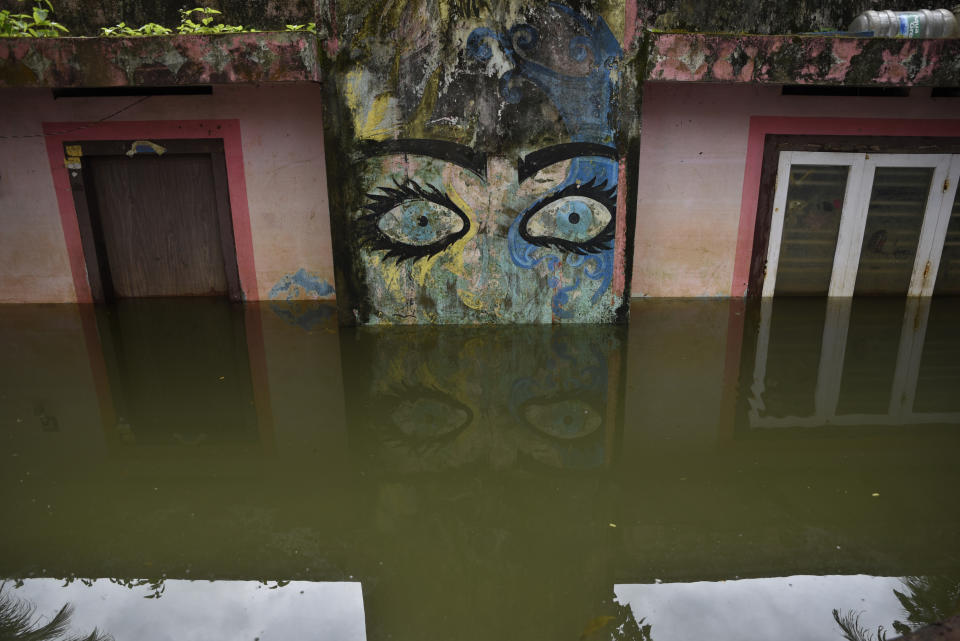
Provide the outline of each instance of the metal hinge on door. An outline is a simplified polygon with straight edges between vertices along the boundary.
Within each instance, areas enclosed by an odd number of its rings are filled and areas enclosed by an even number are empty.
[[[949,177],[944,180],[943,188],[943,192],[945,193],[949,190],[950,182]]]

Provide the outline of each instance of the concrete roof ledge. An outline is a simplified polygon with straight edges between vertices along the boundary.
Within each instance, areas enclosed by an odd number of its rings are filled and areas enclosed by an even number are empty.
[[[826,35],[756,35],[649,32],[645,34],[647,40],[646,79],[654,81],[872,86],[891,87],[927,86],[960,87],[960,39],[867,38]]]
[[[197,85],[274,82],[318,82],[320,78],[318,59],[318,40],[313,34],[294,32],[256,32],[248,33],[118,38],[0,38],[0,87],[44,87],[53,88]]]

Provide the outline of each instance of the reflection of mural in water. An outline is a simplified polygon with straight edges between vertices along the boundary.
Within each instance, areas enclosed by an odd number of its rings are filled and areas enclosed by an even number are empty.
[[[617,329],[609,327],[573,327],[562,330],[530,326],[508,331],[448,328],[373,330],[344,333],[342,339],[349,420],[352,437],[385,466],[403,471],[447,469],[476,464],[498,468],[511,466],[521,461],[552,468],[593,469],[608,465],[616,428],[622,341]]]
[[[341,320],[352,323],[435,323],[608,322],[624,318],[627,312],[624,256],[629,256],[618,188],[621,181],[617,135],[621,47],[607,20],[622,18],[623,5],[584,7],[579,12],[554,3],[519,9],[511,4],[465,9],[442,0],[437,7],[411,0],[379,6],[356,3],[337,8],[343,44],[329,62],[326,125]]]
[[[618,432],[625,343],[622,326],[526,326],[513,328],[409,327],[343,329],[340,335],[349,443],[356,465],[369,489],[370,527],[363,532],[363,548],[375,550],[376,578],[364,592],[370,638],[420,639],[427,628],[438,638],[486,639],[491,638],[553,639],[583,633],[585,639],[635,638],[610,636],[630,612],[610,603],[612,514],[610,480]]]

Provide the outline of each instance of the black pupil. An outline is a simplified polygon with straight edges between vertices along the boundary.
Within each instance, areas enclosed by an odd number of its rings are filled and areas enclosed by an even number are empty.
[[[579,214],[575,212],[573,212],[568,215],[568,219],[571,224],[576,224],[579,222],[580,218]]]
[[[424,227],[428,225],[428,220],[426,216],[425,215],[421,215],[418,220],[418,225],[422,227]]]

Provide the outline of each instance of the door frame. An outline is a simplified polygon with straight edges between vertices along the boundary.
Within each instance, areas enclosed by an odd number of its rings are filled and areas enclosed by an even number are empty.
[[[247,197],[240,123],[236,118],[210,120],[123,121],[113,122],[43,122],[44,135],[77,302],[90,303],[95,301],[86,259],[80,226],[80,215],[73,194],[72,174],[77,171],[78,157],[66,155],[65,142],[79,144],[82,152],[84,146],[97,141],[128,141],[147,140],[165,146],[167,141],[222,139],[229,207],[233,236],[233,251],[239,281],[240,299],[250,301],[259,299],[250,216]]]
[[[70,157],[68,150],[83,152],[79,157],[80,167],[70,167],[70,184],[77,216],[89,283],[94,302],[103,302],[114,298],[103,236],[103,232],[96,201],[96,193],[92,186],[90,172],[86,171],[88,158],[129,156],[133,145],[144,141],[118,140],[79,141],[67,141],[63,143],[66,156]],[[242,300],[235,242],[230,207],[223,139],[193,139],[189,140],[163,140],[164,154],[193,154],[209,156],[212,167],[217,220],[229,297],[233,302]],[[152,146],[140,144],[147,153],[155,153]]]
[[[848,297],[853,295],[858,271],[863,238],[877,167],[928,167],[934,169],[928,191],[923,220],[907,297],[932,296],[960,172],[960,154],[847,153],[832,152],[780,151],[765,263],[763,268],[762,298],[774,296],[789,185],[790,168],[795,165],[849,166],[828,297]]]
[[[766,253],[766,233],[768,229],[772,185],[776,171],[776,152],[785,149],[810,151],[879,152],[916,153],[960,153],[960,119],[926,118],[855,118],[768,116],[750,116],[746,148],[737,233],[730,291],[731,298],[759,297],[761,282],[755,269],[762,267]]]

